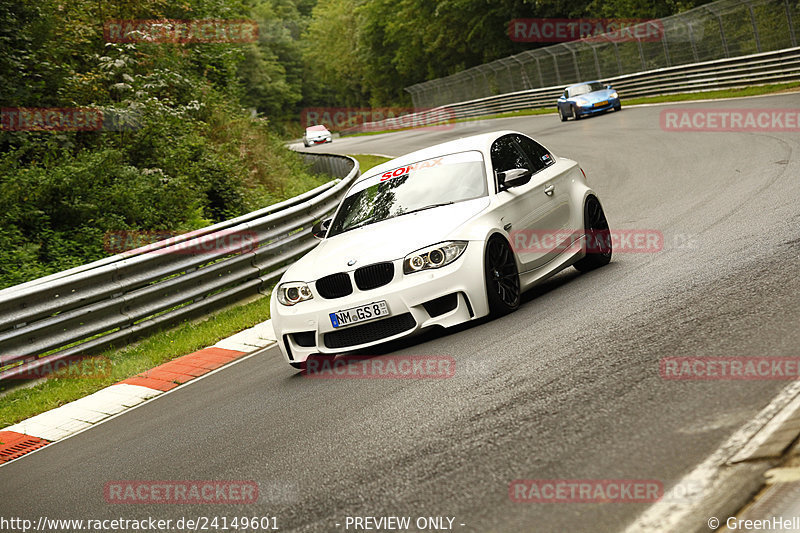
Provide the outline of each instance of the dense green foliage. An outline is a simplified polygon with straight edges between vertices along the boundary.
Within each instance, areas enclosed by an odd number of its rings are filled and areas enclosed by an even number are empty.
[[[20,0],[0,4],[0,105],[4,107],[102,108],[106,120],[120,118],[110,131],[0,131],[0,288],[103,257],[103,235],[110,230],[162,230],[183,232],[244,213],[301,192],[325,180],[308,174],[298,156],[286,150],[265,119],[251,119],[243,105],[275,111],[300,99],[282,70],[280,46],[274,54],[257,44],[104,43],[102,22],[111,19],[144,19],[249,18],[252,6],[238,0],[188,0],[180,3],[163,0],[41,0],[37,3]],[[261,2],[259,7],[266,16],[283,16],[267,9],[282,2]]]
[[[333,105],[381,105],[409,102],[403,89],[412,84],[455,73],[466,68],[530,49],[537,44],[512,42],[508,34],[509,21],[516,18],[653,18],[667,16],[706,3],[710,0],[343,0],[319,1],[314,9],[304,37],[304,52],[309,71],[315,80],[304,96],[310,101],[324,100]]]
[[[524,50],[532,45],[512,42],[506,34],[509,20],[519,17],[660,17],[689,8],[705,0],[314,0],[5,0],[0,6],[0,108],[87,108],[103,110],[106,123],[103,131],[0,131],[0,288],[103,257],[103,236],[107,231],[132,230],[186,231],[252,210],[311,188],[322,179],[308,175],[299,159],[284,148],[278,136],[297,135],[299,111],[306,106],[354,106],[408,104],[403,87]],[[260,27],[258,40],[245,43],[171,43],[167,42],[105,43],[103,22],[122,19],[210,19],[254,19]]]

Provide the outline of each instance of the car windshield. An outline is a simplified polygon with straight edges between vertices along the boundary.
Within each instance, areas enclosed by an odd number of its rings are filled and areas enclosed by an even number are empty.
[[[413,212],[481,197],[488,194],[487,182],[482,154],[476,151],[469,151],[420,161],[402,166],[367,178],[355,185],[349,192],[330,227],[328,237],[357,228]]]
[[[578,96],[592,92],[602,90],[605,88],[600,82],[593,82],[591,83],[583,84],[569,89],[570,97]]]

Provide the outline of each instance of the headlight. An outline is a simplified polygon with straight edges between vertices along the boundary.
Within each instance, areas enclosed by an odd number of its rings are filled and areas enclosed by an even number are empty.
[[[412,253],[405,257],[403,263],[403,270],[404,274],[409,274],[425,270],[439,268],[447,265],[455,261],[463,253],[467,246],[467,241],[448,241],[424,248]]]
[[[307,284],[303,282],[291,282],[287,283],[279,284],[277,291],[277,298],[280,303],[287,306],[292,306],[303,301],[313,299],[313,295]]]
[[[611,99],[618,99],[618,94],[617,92],[613,92],[610,96]]]

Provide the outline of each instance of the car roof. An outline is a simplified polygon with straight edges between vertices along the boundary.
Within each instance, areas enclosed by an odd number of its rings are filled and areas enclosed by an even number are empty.
[[[587,81],[573,84],[566,87],[565,90],[573,87],[594,83],[602,83],[598,80],[590,80],[592,81]]]
[[[509,130],[500,130],[461,138],[432,146],[403,155],[370,169],[364,173],[358,181],[404,165],[440,156],[472,150],[476,150],[487,154],[492,142],[502,136],[509,134],[520,134],[520,132]]]
[[[315,126],[310,126],[306,128],[306,131],[327,131],[327,130],[326,126],[322,125],[313,125]]]

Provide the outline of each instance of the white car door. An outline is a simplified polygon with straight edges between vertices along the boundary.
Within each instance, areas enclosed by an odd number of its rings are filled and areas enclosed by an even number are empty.
[[[570,238],[568,227],[570,216],[568,197],[568,183],[562,183],[563,175],[554,171],[554,158],[541,145],[523,135],[509,134],[496,140],[491,149],[492,163],[495,174],[516,168],[523,168],[534,171],[530,179],[524,184],[498,192],[498,196],[501,201],[502,224],[521,263],[521,272],[532,270],[545,264],[557,256]]]

